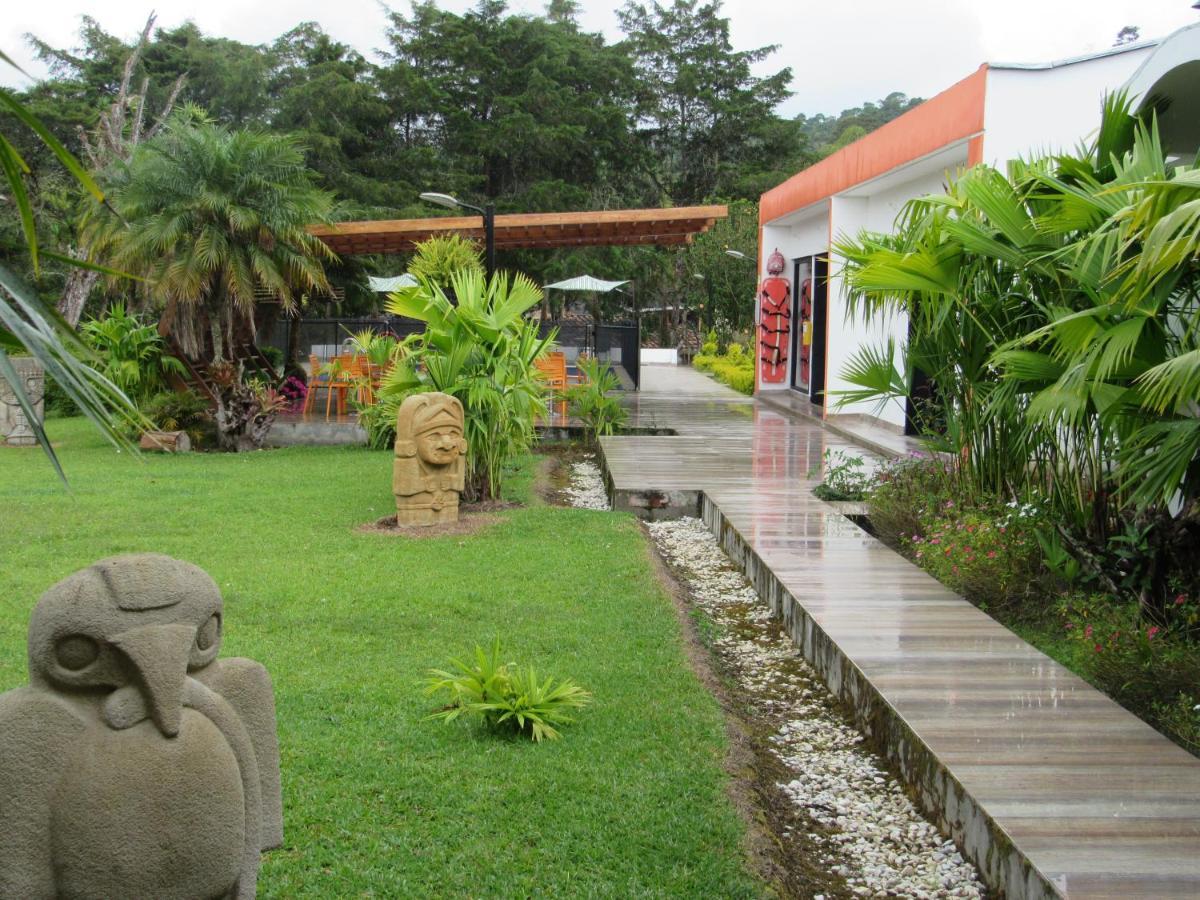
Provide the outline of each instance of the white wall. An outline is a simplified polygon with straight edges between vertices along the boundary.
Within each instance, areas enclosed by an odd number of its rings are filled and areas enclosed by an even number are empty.
[[[1154,50],[1152,46],[1098,58],[1040,69],[989,67],[985,98],[983,161],[1003,169],[1009,159],[1072,150],[1099,127],[1103,94],[1120,88]]]
[[[848,298],[840,271],[844,261],[835,254],[831,264],[826,360],[826,410],[828,415],[859,414],[874,416],[894,426],[904,427],[904,407],[893,401],[882,407],[873,401],[839,405],[836,392],[853,388],[841,373],[855,355],[867,347],[884,348],[889,339],[895,341],[897,365],[903,370],[903,355],[906,347],[908,322],[905,314],[874,315],[868,322],[860,316],[850,319]],[[937,160],[940,169],[931,169],[927,166],[912,166],[910,179],[902,179],[904,170],[856,187],[848,195],[834,198],[832,210],[833,240],[857,236],[862,229],[885,233],[892,231],[897,216],[909,200],[943,191],[949,173],[966,163],[966,148],[964,144]]]
[[[640,363],[643,365],[667,365],[674,366],[678,365],[678,350],[675,348],[652,348],[642,347],[640,350]]]
[[[767,277],[766,264],[768,256],[776,249],[789,261],[800,257],[828,252],[830,235],[827,203],[822,203],[802,212],[799,216],[791,216],[781,222],[768,223],[762,227],[762,252],[760,280]],[[787,277],[791,277],[791,272],[784,272]]]

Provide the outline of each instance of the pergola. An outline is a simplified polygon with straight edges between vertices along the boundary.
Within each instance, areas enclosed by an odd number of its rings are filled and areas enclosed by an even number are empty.
[[[573,212],[508,214],[498,215],[493,220],[496,250],[590,246],[635,245],[673,246],[690,243],[694,235],[708,230],[716,220],[728,217],[728,208],[723,205],[689,207]],[[416,243],[435,235],[454,233],[483,240],[484,230],[482,216],[346,222],[310,227],[309,231],[341,256],[412,252]]]

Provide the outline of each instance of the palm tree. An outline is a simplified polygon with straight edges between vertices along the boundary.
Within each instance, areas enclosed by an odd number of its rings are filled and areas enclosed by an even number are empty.
[[[116,267],[144,277],[150,297],[163,307],[160,330],[171,333],[190,357],[222,362],[239,332],[253,335],[255,291],[261,288],[278,297],[284,312],[293,312],[305,292],[330,290],[322,264],[337,258],[325,244],[307,232],[308,225],[328,220],[333,197],[314,186],[304,164],[302,148],[290,137],[249,130],[233,131],[209,121],[195,107],[180,111],[159,137],[140,146],[127,166],[115,176],[111,193],[117,216],[96,205],[85,220],[84,236]]]
[[[1008,176],[982,165],[961,174],[943,194],[910,203],[893,236],[865,235],[838,244],[858,311],[903,310],[913,325],[907,363],[931,376],[940,449],[952,451],[966,486],[993,495],[1041,494],[1069,527],[1062,535],[1086,559],[1103,560],[1105,551],[1137,534],[1152,534],[1154,543],[1135,554],[1145,577],[1125,574],[1147,616],[1161,621],[1168,572],[1185,570],[1200,522],[1200,170],[1192,166],[1169,166],[1154,124],[1132,116],[1124,96],[1108,98],[1101,126],[1091,147],[1072,155],[1010,164]],[[862,350],[844,374],[856,387],[846,398],[893,400],[907,397],[912,374],[897,372],[891,348]],[[1093,566],[1103,584],[1104,566]]]
[[[546,390],[535,361],[551,349],[556,331],[542,339],[538,326],[524,315],[542,300],[542,290],[524,274],[496,273],[489,282],[474,265],[450,273],[448,291],[431,279],[421,276],[417,286],[391,294],[385,306],[390,313],[425,322],[425,331],[399,347],[395,364],[384,378],[376,405],[364,411],[362,420],[377,447],[391,440],[400,403],[411,393],[432,390],[451,394],[462,402],[465,415],[465,437],[468,445],[466,497],[469,501],[499,497],[506,465],[534,444],[536,417],[545,410]]]

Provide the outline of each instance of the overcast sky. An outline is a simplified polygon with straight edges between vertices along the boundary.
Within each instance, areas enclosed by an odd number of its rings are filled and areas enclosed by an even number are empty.
[[[912,96],[929,97],[970,73],[982,62],[1044,62],[1107,48],[1124,25],[1139,26],[1142,38],[1160,37],[1200,19],[1190,0],[831,0],[727,0],[723,10],[730,19],[734,46],[740,50],[777,42],[781,47],[762,68],[764,72],[791,65],[795,95],[780,108],[782,113],[835,113],[898,90]],[[0,23],[0,49],[37,77],[45,74],[31,58],[23,35],[29,31],[56,46],[75,46],[80,15],[91,14],[106,30],[132,40],[152,8],[158,11],[158,25],[170,27],[192,18],[203,31],[251,43],[269,42],[301,21],[316,20],[331,34],[374,59],[374,49],[383,45],[386,20],[382,3],[368,0],[109,0],[0,0],[5,8]],[[621,37],[614,9],[622,0],[582,0],[582,26],[615,40]],[[512,11],[541,11],[544,0],[510,0]],[[0,64],[0,83],[21,84],[24,78]],[[474,0],[438,0],[441,7],[461,11],[473,5]],[[394,2],[393,8],[408,9],[406,2]]]

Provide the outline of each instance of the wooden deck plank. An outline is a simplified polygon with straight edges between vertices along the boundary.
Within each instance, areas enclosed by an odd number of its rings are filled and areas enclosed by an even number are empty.
[[[673,436],[618,436],[601,440],[605,466],[617,497],[670,492],[704,498],[730,532],[722,542],[742,548],[766,573],[754,578],[787,595],[780,606],[798,643],[834,688],[858,710],[864,725],[901,737],[910,745],[890,753],[918,791],[991,880],[1013,897],[1058,894],[1072,898],[1200,896],[1200,762],[862,530],[811,494],[813,471],[828,448],[871,454],[795,410],[742,397],[689,368],[643,366],[641,393],[628,398],[632,424],[674,430]],[[640,512],[657,515],[652,503]]]

